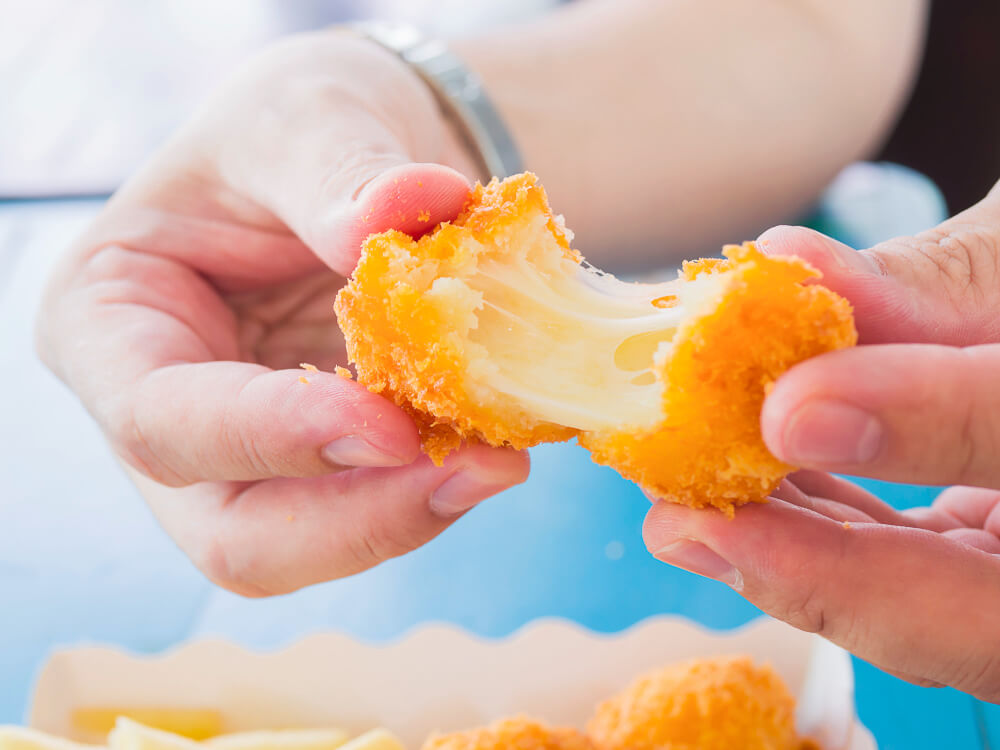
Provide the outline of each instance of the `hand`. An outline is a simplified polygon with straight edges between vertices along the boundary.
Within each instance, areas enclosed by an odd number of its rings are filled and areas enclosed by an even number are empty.
[[[767,504],[740,508],[734,520],[661,502],[651,509],[644,531],[646,543],[658,558],[728,583],[765,611],[798,627],[817,632],[887,671],[919,684],[950,685],[987,700],[1000,700],[1000,389],[1000,185],[979,204],[931,231],[857,252],[809,230],[781,227],[765,233],[760,240],[766,252],[801,255],[825,273],[822,282],[854,303],[862,346],[825,355],[798,365],[778,380],[762,411],[762,430],[769,448],[782,459],[806,469],[791,476]],[[947,490],[929,507],[899,513],[862,489],[822,472],[833,471],[903,482],[962,485]]]
[[[243,595],[269,595],[354,573],[427,542],[474,504],[527,477],[526,454],[471,445],[451,456],[440,469],[420,455],[417,428],[402,409],[331,371],[347,359],[333,314],[334,296],[356,263],[364,235],[392,227],[414,234],[458,214],[469,188],[470,162],[423,84],[388,51],[340,32],[324,32],[283,41],[248,65],[114,197],[57,269],[48,287],[38,324],[39,352],[48,365],[77,393],[125,464],[163,526],[209,578]],[[307,373],[297,367],[304,361],[325,372]]]

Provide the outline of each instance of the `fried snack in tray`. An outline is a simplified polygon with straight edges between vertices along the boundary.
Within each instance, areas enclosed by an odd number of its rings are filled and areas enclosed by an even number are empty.
[[[513,717],[496,722],[490,726],[446,734],[434,735],[424,743],[421,750],[594,750],[594,746],[584,733],[572,728],[552,728],[527,717]]]
[[[794,722],[795,701],[779,675],[771,667],[756,665],[745,655],[693,660],[673,665],[640,677],[623,691],[600,705],[587,725],[587,731],[597,750],[784,750],[815,747],[798,739]]]
[[[795,701],[780,677],[770,666],[754,664],[748,656],[725,656],[678,663],[643,676],[596,708],[584,731],[575,728],[553,727],[522,715],[503,719],[488,726],[430,736],[424,743],[421,750],[733,750],[818,750],[812,742],[798,738],[794,723]],[[375,729],[353,739],[340,729],[295,729],[272,731],[254,731],[223,735],[200,742],[121,717],[107,738],[107,750],[405,750],[399,739],[385,729]],[[0,750],[104,750],[95,745],[83,745],[26,728],[0,726]]]
[[[416,419],[425,451],[438,463],[465,440],[518,448],[576,437],[598,463],[609,465],[654,495],[696,507],[715,506],[730,515],[739,504],[764,500],[791,468],[769,453],[760,434],[759,415],[765,394],[781,373],[809,357],[856,343],[850,303],[822,286],[806,283],[820,274],[799,258],[765,256],[751,243],[724,249],[725,258],[687,262],[676,280],[658,284],[626,283],[585,264],[561,218],[553,214],[537,177],[528,173],[474,188],[461,215],[417,239],[393,230],[368,237],[353,276],[337,296],[335,310],[361,384],[394,400]]]
[[[346,731],[334,728],[287,729],[239,732],[219,735],[199,742],[178,733],[142,724],[121,715],[107,737],[107,750],[404,750],[403,744],[390,732],[381,728],[372,730],[352,739]],[[0,726],[0,750],[104,750],[105,746],[80,744],[28,728],[13,726]],[[171,713],[174,709],[164,709],[162,713],[155,714],[164,723],[163,718],[178,715]],[[182,721],[179,728],[188,728],[189,722]]]
[[[114,728],[119,718],[127,718],[146,726],[161,729],[195,740],[201,740],[218,735],[222,732],[223,722],[221,712],[215,709],[199,708],[185,708],[86,706],[78,708],[72,712],[71,721],[75,734],[83,736],[95,742],[102,742]]]
[[[70,740],[55,736],[27,727],[4,725],[0,725],[0,750],[104,750],[100,746],[77,743]]]
[[[212,750],[337,750],[348,742],[350,736],[345,730],[334,728],[309,728],[303,729],[263,730],[228,733],[209,739],[205,744]]]

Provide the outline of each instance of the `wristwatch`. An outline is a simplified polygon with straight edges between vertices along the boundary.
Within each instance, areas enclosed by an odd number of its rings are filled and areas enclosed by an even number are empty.
[[[433,92],[442,110],[455,124],[460,134],[479,163],[482,174],[486,181],[493,177],[504,178],[523,171],[520,154],[510,132],[485,92],[479,77],[465,65],[459,57],[450,51],[443,41],[428,37],[413,26],[374,21],[354,23],[348,28],[392,52],[411,67]]]

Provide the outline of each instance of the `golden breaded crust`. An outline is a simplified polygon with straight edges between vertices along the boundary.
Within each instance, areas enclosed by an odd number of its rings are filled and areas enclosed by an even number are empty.
[[[421,433],[423,449],[438,463],[464,440],[520,448],[577,437],[598,463],[607,464],[656,495],[696,507],[714,506],[731,515],[736,505],[764,500],[791,468],[769,453],[760,434],[759,416],[765,395],[779,375],[805,358],[856,343],[850,304],[826,288],[802,283],[820,275],[800,259],[767,257],[750,244],[725,248],[726,259],[707,259],[685,264],[682,276],[688,282],[707,275],[723,279],[705,309],[684,319],[664,355],[657,358],[654,371],[663,385],[661,422],[651,413],[649,426],[587,432],[547,422],[504,394],[476,395],[468,390],[467,374],[489,354],[470,340],[484,296],[466,284],[482,262],[502,262],[513,247],[537,240],[537,232],[546,231],[564,257],[578,264],[583,260],[571,247],[560,218],[554,216],[535,175],[526,174],[474,188],[460,217],[416,240],[395,230],[368,237],[356,272],[337,297],[336,311],[359,382],[393,400],[412,415]],[[652,309],[678,306],[674,294],[648,301]]]
[[[657,363],[657,375],[664,384],[662,423],[645,432],[583,433],[579,439],[598,463],[608,464],[656,496],[697,507],[715,506],[732,516],[734,505],[763,501],[793,467],[776,459],[767,448],[761,435],[759,417],[766,394],[780,375],[799,362],[822,353],[856,344],[856,335],[850,303],[824,287],[800,283],[820,274],[798,258],[764,256],[752,243],[725,248],[726,260],[713,259],[684,263],[683,277],[690,280],[704,273],[734,272],[713,312],[684,322],[677,332],[667,356]]]
[[[579,262],[579,255],[571,250],[564,230],[550,211],[544,190],[530,173],[499,182],[476,186],[459,218],[416,240],[395,230],[371,236],[365,241],[362,257],[348,285],[338,295],[335,308],[359,382],[395,401],[413,416],[422,435],[423,450],[438,463],[465,439],[520,448],[573,438],[576,430],[539,422],[514,408],[500,412],[491,405],[484,406],[464,392],[463,381],[468,360],[464,336],[453,333],[469,331],[479,299],[473,295],[462,297],[434,283],[438,278],[459,278],[473,271],[480,258],[494,250],[490,241],[515,224],[529,211],[539,209],[549,214],[548,227],[568,256]]]
[[[497,722],[488,727],[474,729],[450,734],[433,736],[424,743],[423,750],[594,750],[592,743],[583,733],[571,728],[551,728],[531,719],[523,717],[514,717]]]
[[[641,677],[619,694],[598,706],[587,726],[587,733],[598,750],[793,750],[801,746],[794,725],[794,700],[778,674],[771,667],[754,665],[750,658],[738,656],[694,660],[674,665]]]

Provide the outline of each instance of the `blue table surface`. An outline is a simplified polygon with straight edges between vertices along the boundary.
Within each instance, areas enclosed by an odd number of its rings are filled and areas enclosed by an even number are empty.
[[[639,531],[649,503],[636,488],[571,444],[534,448],[530,481],[480,506],[426,547],[360,575],[269,600],[244,600],[208,584],[162,533],[124,478],[108,472],[97,489],[73,483],[97,462],[114,466],[94,428],[82,419],[43,424],[15,417],[13,424],[0,422],[0,472],[10,478],[11,493],[0,495],[0,722],[22,721],[33,676],[52,647],[89,642],[113,643],[141,652],[155,652],[190,638],[220,635],[254,647],[274,647],[314,630],[339,630],[370,640],[393,638],[422,621],[448,621],[488,636],[501,636],[540,616],[566,617],[601,632],[616,632],[648,616],[674,612],[717,629],[735,628],[760,613],[727,587],[663,565],[646,553]],[[914,687],[855,659],[859,714],[884,749],[1000,747],[1000,711],[958,692]],[[30,357],[28,323],[10,333],[10,352],[0,336],[0,371],[6,379],[0,414],[16,413],[13,395],[43,382],[32,397],[67,415],[78,406]],[[862,482],[898,508],[927,504],[938,490]],[[46,452],[60,456],[56,469],[41,473],[23,468],[30,456]],[[0,209],[0,258],[3,262],[3,213]],[[4,334],[4,306],[0,297],[0,334]],[[43,271],[28,270],[21,275],[33,279]]]

